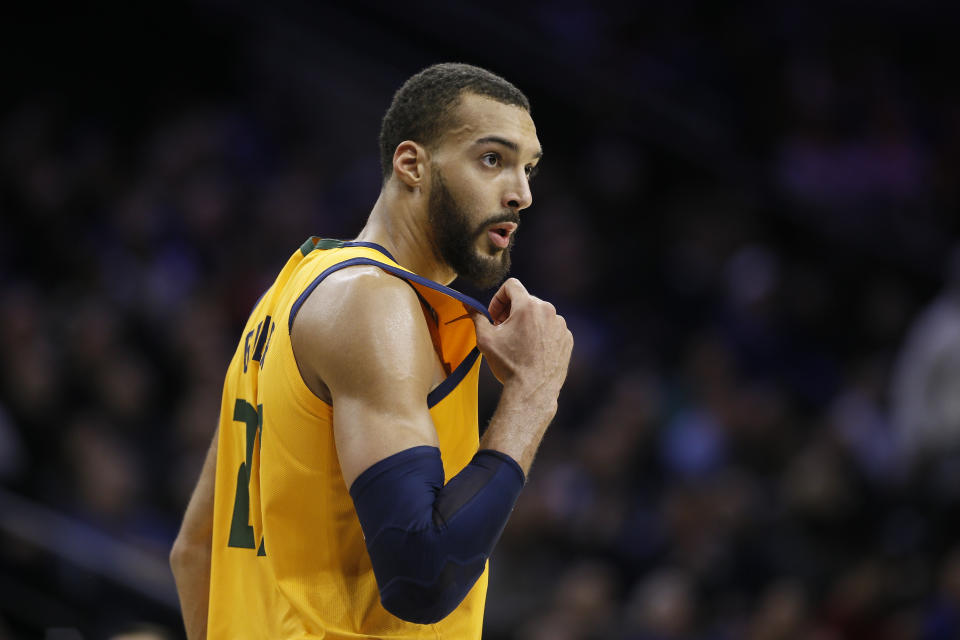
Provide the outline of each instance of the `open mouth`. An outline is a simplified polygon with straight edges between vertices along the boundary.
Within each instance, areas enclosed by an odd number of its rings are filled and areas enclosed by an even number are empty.
[[[502,222],[491,226],[487,229],[488,236],[494,245],[501,249],[508,248],[511,235],[516,231],[518,224],[511,222]]]

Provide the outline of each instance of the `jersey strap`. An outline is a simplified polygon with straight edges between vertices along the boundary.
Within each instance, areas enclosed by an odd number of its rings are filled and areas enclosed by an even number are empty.
[[[320,283],[332,273],[351,266],[375,266],[408,282],[429,306],[433,312],[442,348],[441,358],[446,368],[451,372],[444,381],[430,392],[427,399],[428,408],[432,408],[450,393],[470,371],[480,356],[476,343],[475,329],[470,318],[471,313],[482,313],[487,319],[491,320],[488,310],[482,303],[463,293],[419,275],[397,264],[388,251],[376,243],[356,241],[348,241],[310,237],[301,247],[300,252],[307,257],[314,251],[329,252],[332,259],[324,261],[326,265],[294,301],[289,314],[288,329],[292,331],[293,323],[300,308]]]

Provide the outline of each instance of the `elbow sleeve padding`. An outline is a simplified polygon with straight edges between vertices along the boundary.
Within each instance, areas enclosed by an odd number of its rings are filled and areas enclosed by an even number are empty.
[[[439,621],[457,607],[482,573],[486,562],[504,527],[525,481],[523,471],[510,456],[494,450],[480,450],[465,468],[446,484],[439,448],[427,446],[418,446],[399,452],[376,463],[361,474],[350,488],[384,607],[396,616],[408,621],[424,624]]]

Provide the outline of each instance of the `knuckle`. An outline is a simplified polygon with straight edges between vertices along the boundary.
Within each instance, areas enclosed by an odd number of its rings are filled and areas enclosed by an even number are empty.
[[[531,296],[531,299],[536,303],[537,307],[543,311],[543,312],[555,314],[555,307],[549,302],[534,296]]]

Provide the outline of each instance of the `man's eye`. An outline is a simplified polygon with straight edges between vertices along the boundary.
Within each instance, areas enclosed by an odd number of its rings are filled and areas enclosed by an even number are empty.
[[[496,167],[499,163],[499,156],[494,153],[488,153],[483,155],[481,160],[486,166],[491,167]]]

